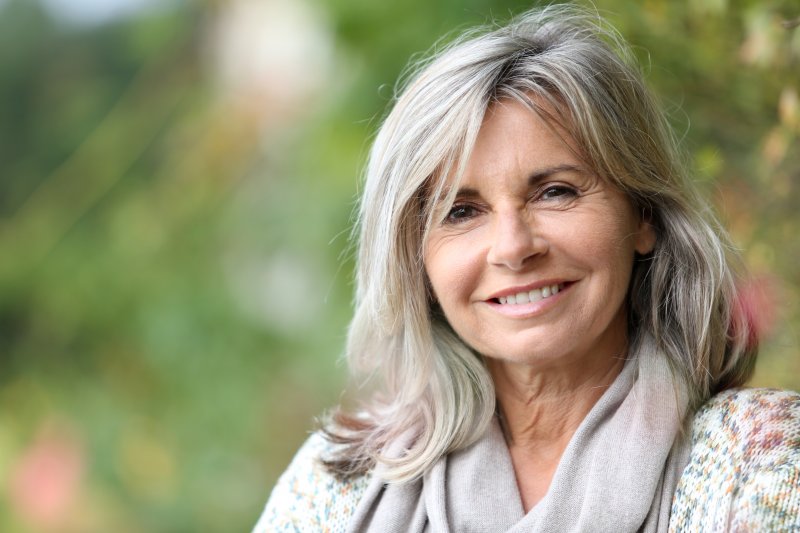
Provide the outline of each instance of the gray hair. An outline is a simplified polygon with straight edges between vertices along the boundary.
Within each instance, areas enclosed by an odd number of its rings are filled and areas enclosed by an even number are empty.
[[[355,415],[339,411],[327,421],[328,438],[345,445],[339,455],[326,461],[331,471],[343,475],[362,473],[382,462],[386,479],[400,481],[418,477],[441,456],[471,444],[485,430],[495,411],[495,388],[481,358],[456,335],[432,300],[421,255],[437,203],[453,201],[444,185],[446,177],[460,178],[488,107],[504,98],[519,101],[571,134],[586,164],[600,177],[625,192],[636,209],[653,224],[658,239],[652,253],[636,261],[627,304],[631,352],[647,334],[670,362],[677,377],[685,381],[694,407],[717,391],[743,384],[752,374],[757,347],[743,312],[737,312],[736,284],[739,261],[724,231],[695,188],[666,117],[645,86],[642,75],[626,43],[597,15],[575,7],[556,5],[526,12],[503,27],[469,32],[417,66],[382,125],[370,152],[359,215],[356,309],[349,330],[347,353],[352,371],[358,376],[381,379],[379,390]],[[385,447],[411,433],[414,437],[403,457],[388,457]]]

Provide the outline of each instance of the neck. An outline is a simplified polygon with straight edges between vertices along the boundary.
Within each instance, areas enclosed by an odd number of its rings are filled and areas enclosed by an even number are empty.
[[[624,364],[624,358],[610,358],[602,364],[587,368],[561,369],[561,371],[544,372],[526,367],[487,361],[494,382],[504,430],[509,446],[538,448],[562,442],[565,446],[582,421],[620,372]]]
[[[545,496],[563,453],[573,435],[591,409],[619,374],[624,364],[624,358],[620,356],[597,361],[592,365],[575,365],[556,371],[546,372],[528,367],[488,360],[487,364],[494,380],[501,419],[511,459],[515,472],[522,505],[526,513]]]

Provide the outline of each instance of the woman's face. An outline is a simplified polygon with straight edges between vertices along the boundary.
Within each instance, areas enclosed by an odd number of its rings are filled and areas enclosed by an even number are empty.
[[[623,192],[593,176],[560,137],[537,116],[518,102],[506,101],[492,106],[486,116],[453,206],[435,222],[424,250],[425,266],[433,291],[449,323],[467,344],[488,358],[540,367],[581,364],[589,358],[622,356],[626,347],[626,298],[635,252],[644,254],[652,250],[656,238],[651,226],[640,219]]]

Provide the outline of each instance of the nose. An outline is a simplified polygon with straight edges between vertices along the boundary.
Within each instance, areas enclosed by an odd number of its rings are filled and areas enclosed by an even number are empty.
[[[497,266],[501,266],[513,270],[520,270],[525,266],[529,259],[546,252],[549,247],[546,239],[535,231],[534,223],[525,212],[515,211],[496,215],[493,231],[491,245],[487,255],[488,263]]]

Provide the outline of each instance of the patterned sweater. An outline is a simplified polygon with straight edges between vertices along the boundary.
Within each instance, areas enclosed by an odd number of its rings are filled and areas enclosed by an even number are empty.
[[[674,496],[669,529],[675,532],[800,532],[800,393],[762,389],[738,389],[724,392],[714,397],[697,412],[693,421],[691,454]],[[317,459],[332,449],[330,445],[318,432],[307,440],[277,484],[253,533],[272,532],[344,532],[368,484],[368,475],[342,482],[326,472]]]

